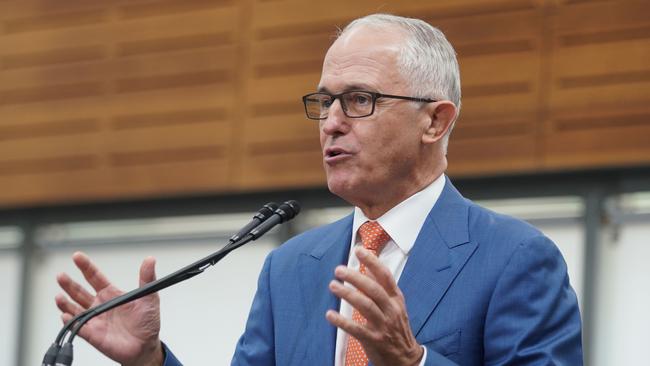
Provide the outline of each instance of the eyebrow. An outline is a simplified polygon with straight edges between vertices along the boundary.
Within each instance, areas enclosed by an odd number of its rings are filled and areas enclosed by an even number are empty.
[[[374,91],[374,89],[369,86],[365,84],[351,84],[353,85],[348,85],[344,88],[342,92],[353,91],[357,90],[370,91]],[[323,86],[319,86],[317,91],[330,94],[334,94],[328,88]]]

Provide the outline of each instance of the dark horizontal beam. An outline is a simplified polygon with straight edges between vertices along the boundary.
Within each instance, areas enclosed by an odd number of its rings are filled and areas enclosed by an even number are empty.
[[[0,209],[0,225],[20,225],[26,222],[36,224],[77,221],[92,221],[112,219],[129,219],[155,217],[248,212],[254,212],[263,204],[270,201],[281,202],[292,198],[301,202],[304,209],[345,206],[346,202],[330,193],[326,188],[317,188],[228,193],[167,198],[117,201]],[[504,175],[488,177],[465,177],[452,179],[456,187],[467,197],[474,200],[487,199],[563,196],[572,195],[584,197],[592,187],[597,186],[609,195],[639,191],[650,190],[650,167],[621,169],[602,169],[589,171]]]

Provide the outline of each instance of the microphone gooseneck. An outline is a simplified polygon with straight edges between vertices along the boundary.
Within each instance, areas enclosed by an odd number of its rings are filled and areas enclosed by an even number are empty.
[[[44,356],[42,366],[68,366],[72,364],[73,357],[72,342],[85,323],[97,316],[116,307],[138,299],[156,292],[193,277],[203,272],[206,268],[215,264],[232,251],[251,241],[258,239],[276,225],[291,220],[300,212],[300,206],[297,201],[289,200],[279,206],[272,202],[266,204],[254,215],[253,219],[236,234],[230,238],[228,244],[216,252],[183,268],[162,278],[146,284],[141,287],[128,292],[78,314],[64,325],[57,336],[55,341],[50,347]],[[63,343],[65,335],[70,332],[67,342]]]

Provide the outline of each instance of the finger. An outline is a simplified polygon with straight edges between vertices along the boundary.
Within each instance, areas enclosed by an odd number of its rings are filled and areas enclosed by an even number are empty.
[[[139,281],[139,286],[141,287],[146,284],[152,282],[156,280],[155,267],[156,262],[155,258],[151,257],[147,257],[142,263],[140,268]]]
[[[57,281],[59,285],[68,295],[73,300],[83,307],[86,308],[90,307],[94,299],[94,296],[88,292],[85,288],[72,279],[65,273],[62,273],[57,276]]]
[[[389,297],[400,295],[401,293],[392,274],[388,268],[388,267],[381,263],[377,257],[378,256],[373,255],[366,249],[360,247],[356,249],[356,254],[359,261],[365,265],[369,273],[376,281],[387,293]]]
[[[337,281],[331,281],[329,286],[330,290],[333,294],[341,299],[346,301],[354,308],[358,310],[360,314],[372,324],[381,324],[386,320],[380,308],[376,305],[374,301],[360,292],[348,286],[345,286]]]
[[[92,320],[81,328],[78,333],[80,337],[81,337],[90,343],[97,344],[90,339],[93,335],[97,338],[98,334],[95,329],[91,329],[93,325],[93,320]],[[66,313],[61,314],[61,319],[64,324],[68,324],[69,321],[73,319],[73,315]]]
[[[339,313],[333,310],[328,310],[326,313],[326,319],[333,325],[345,331],[345,332],[363,342],[369,338],[369,333],[367,329],[363,326],[343,316]]]
[[[139,286],[141,287],[148,283],[152,282],[156,280],[155,267],[156,262],[155,258],[151,257],[146,257],[143,261],[140,268],[139,281]],[[144,300],[149,302],[153,304],[154,306],[158,306],[159,302],[159,297],[158,293],[154,293],[145,297]]]
[[[390,307],[390,298],[384,288],[374,279],[357,271],[351,269],[344,266],[338,266],[335,271],[335,277],[342,281],[350,284],[374,301],[381,310],[384,311]]]
[[[97,333],[96,329],[92,329],[93,327],[93,322],[95,321],[94,319],[81,328],[78,334],[87,341],[94,344],[97,343],[90,339],[94,336],[95,338],[103,336]],[[66,312],[61,314],[61,319],[64,325],[69,323],[74,317],[74,315]]]
[[[68,313],[62,313],[61,315],[61,319],[64,324],[67,324],[73,317],[73,315]]]
[[[105,276],[91,260],[88,256],[81,252],[75,252],[73,255],[73,260],[76,265],[80,270],[85,278],[92,287],[98,292],[107,287],[110,286],[110,282]]]
[[[75,317],[70,314],[66,313],[62,313],[64,314],[61,314],[61,321],[64,323],[62,324],[67,324]],[[89,340],[83,335],[88,335],[86,334],[88,331],[84,329],[86,329],[88,325],[87,324],[84,328],[83,326],[79,332],[79,335],[83,338],[87,340]]]
[[[73,303],[62,294],[55,295],[55,302],[58,308],[65,314],[69,314],[75,316],[85,310],[78,305]]]

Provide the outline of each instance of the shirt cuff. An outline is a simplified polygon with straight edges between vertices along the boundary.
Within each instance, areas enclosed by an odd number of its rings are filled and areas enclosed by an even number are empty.
[[[424,346],[420,346],[422,347],[424,351],[423,355],[419,364],[419,366],[424,366],[426,361],[427,355],[427,348]]]

